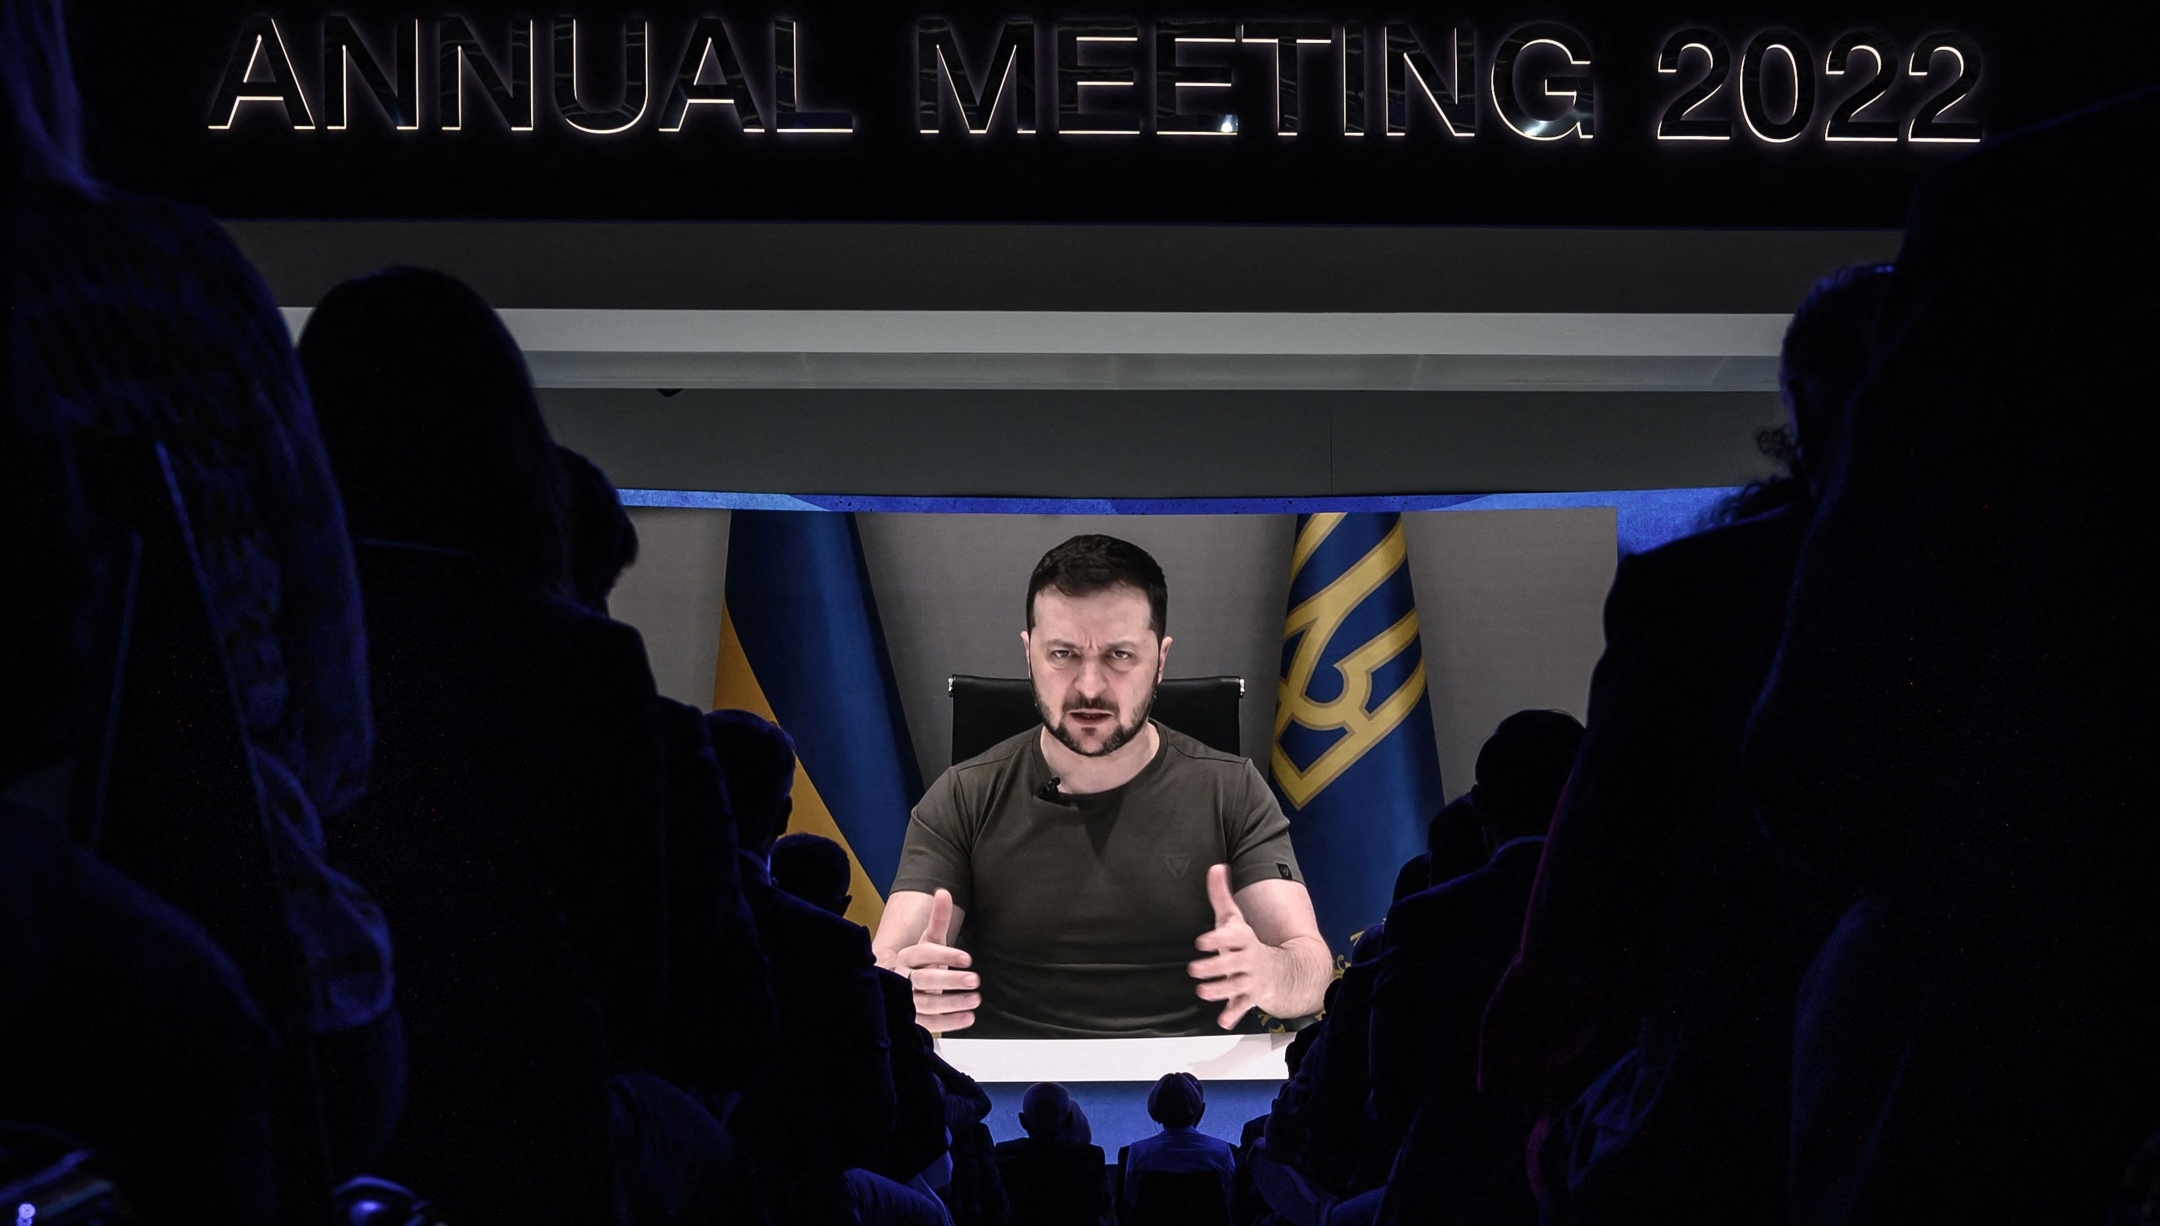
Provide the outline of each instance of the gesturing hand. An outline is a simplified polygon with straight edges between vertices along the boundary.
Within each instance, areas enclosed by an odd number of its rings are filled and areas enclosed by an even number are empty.
[[[898,971],[911,981],[918,1023],[934,1033],[947,1033],[971,1027],[980,1004],[980,977],[966,969],[972,964],[966,951],[947,945],[954,907],[950,891],[940,888],[934,894],[928,924],[917,942],[897,952]]]
[[[1195,947],[1213,955],[1190,962],[1188,973],[1200,982],[1195,990],[1201,999],[1226,1002],[1217,1023],[1225,1030],[1233,1028],[1245,1013],[1273,995],[1280,953],[1260,941],[1231,895],[1228,865],[1216,864],[1208,870],[1207,887],[1215,918],[1215,927],[1195,940]]]

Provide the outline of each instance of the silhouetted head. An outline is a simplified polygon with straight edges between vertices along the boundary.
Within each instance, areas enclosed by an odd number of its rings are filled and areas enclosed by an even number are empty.
[[[1424,890],[1434,883],[1431,876],[1429,853],[1421,853],[1401,865],[1391,892],[1391,901],[1398,901],[1407,896]]]
[[[1709,516],[1712,523],[1728,523],[1796,504],[1810,506],[1820,498],[1829,467],[1841,444],[1844,409],[1868,371],[1873,323],[1886,296],[1892,269],[1890,265],[1848,265],[1814,282],[1789,323],[1781,351],[1779,382],[1787,419],[1784,425],[1756,432],[1758,449],[1779,467],[1774,475],[1752,482],[1723,500]]]
[[[1072,1101],[1065,1128],[1059,1133],[1058,1139],[1067,1143],[1084,1145],[1092,1144],[1092,1133],[1090,1120],[1079,1101]]]
[[[1323,1022],[1313,1021],[1297,1031],[1291,1041],[1284,1049],[1284,1056],[1287,1078],[1293,1080],[1297,1077],[1307,1052],[1319,1038],[1324,1030]]]
[[[1201,1083],[1192,1073],[1176,1072],[1162,1076],[1150,1091],[1147,1100],[1147,1109],[1150,1117],[1167,1128],[1187,1128],[1196,1126],[1204,1115],[1205,1103]]]
[[[720,767],[736,825],[738,846],[768,858],[775,841],[785,830],[792,811],[792,790],[796,765],[795,745],[787,733],[777,725],[743,709],[720,709],[705,716],[714,755]]]
[[[1067,1089],[1058,1083],[1042,1082],[1029,1087],[1024,1095],[1018,1119],[1028,1136],[1044,1141],[1065,1141],[1071,1125],[1071,1117],[1077,1109]]]
[[[775,886],[788,894],[837,915],[844,915],[852,900],[850,893],[851,867],[847,851],[833,840],[814,834],[798,832],[784,835],[774,843],[769,859],[770,873]]]
[[[1584,731],[1580,722],[1564,712],[1549,710],[1524,710],[1504,719],[1483,747],[1477,759],[1473,803],[1490,848],[1517,837],[1545,834],[1569,775]]]
[[[508,582],[568,594],[566,493],[562,466],[542,418],[520,350],[493,311],[475,292],[448,275],[415,268],[391,268],[346,281],[330,291],[312,313],[297,347],[353,537],[417,543],[471,553]]]
[[[72,70],[61,0],[11,0],[0,7],[0,106],[14,131],[13,152],[25,178],[58,183],[92,194],[97,190],[83,159],[81,105]]]
[[[1490,856],[1473,803],[1473,793],[1467,791],[1443,808],[1429,823],[1427,832],[1428,868],[1431,884],[1438,885],[1483,867]]]
[[[1103,758],[1132,743],[1145,727],[1172,641],[1166,634],[1167,590],[1164,574],[1152,556],[1135,544],[1105,535],[1087,534],[1072,537],[1044,554],[1032,572],[1027,590],[1023,644],[1038,714],[1051,735],[1076,754]]]
[[[558,445],[557,452],[565,475],[569,524],[569,569],[572,592],[580,604],[606,615],[608,596],[626,570],[636,561],[639,544],[636,529],[621,501],[619,492],[601,469],[582,454]]]
[[[1795,474],[1807,482],[1818,498],[1832,459],[1841,445],[1845,407],[1870,369],[1872,329],[1888,291],[1893,267],[1887,264],[1859,264],[1842,267],[1815,282],[1790,320],[1781,350],[1779,380],[1790,423]]]

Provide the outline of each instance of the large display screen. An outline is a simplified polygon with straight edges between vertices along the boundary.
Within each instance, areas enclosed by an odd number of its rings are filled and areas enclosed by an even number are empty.
[[[1096,508],[970,500],[966,510],[879,510],[880,501],[627,492],[642,541],[639,560],[613,596],[614,615],[640,628],[663,690],[698,705],[751,707],[789,729],[800,755],[792,829],[828,836],[847,849],[853,876],[847,915],[876,933],[906,894],[947,887],[960,905],[946,942],[973,955],[982,1001],[954,1051],[988,1070],[1030,1062],[1015,1039],[1254,1037],[1259,1045],[1146,1057],[1265,1073],[1280,1063],[1264,1034],[1300,1021],[1249,1010],[1229,1028],[1186,967],[1221,916],[1208,891],[1211,864],[1231,863],[1239,890],[1267,877],[1304,886],[1331,957],[1347,956],[1358,933],[1384,916],[1402,863],[1423,851],[1426,822],[1471,784],[1476,750],[1502,717],[1529,707],[1581,712],[1602,642],[1601,606],[1619,555],[1690,531],[1716,510],[1722,489],[1643,492],[1324,500],[1215,514],[1154,514],[1143,504]],[[1160,565],[1167,593],[1160,672],[1089,717],[1132,728],[1153,715],[1161,757],[1107,804],[1061,794],[1048,776],[1044,742],[1074,730],[1070,700],[1040,701],[1051,685],[1025,643],[1030,576],[1049,550],[1088,533],[1132,543]]]

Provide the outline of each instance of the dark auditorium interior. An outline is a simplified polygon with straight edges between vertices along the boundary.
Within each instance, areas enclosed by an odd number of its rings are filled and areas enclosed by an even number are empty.
[[[1470,0],[1452,7],[1248,0],[622,3],[0,0],[5,306],[0,393],[0,1226],[2160,1226],[2160,577],[2143,516],[2160,504],[2160,7],[1953,0]]]

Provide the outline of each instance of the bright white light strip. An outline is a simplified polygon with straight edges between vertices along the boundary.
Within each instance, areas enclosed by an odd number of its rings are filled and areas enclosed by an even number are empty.
[[[1005,1040],[950,1038],[937,1041],[937,1053],[956,1068],[982,1083],[1057,1081],[1063,1083],[1102,1082],[1149,1082],[1175,1071],[1191,1072],[1204,1081],[1282,1081],[1288,1076],[1283,1053],[1293,1036],[1285,1035],[1236,1035],[1166,1038],[1070,1040]]]
[[[1325,313],[773,310],[507,309],[498,313],[521,346],[530,352],[657,353],[1360,355],[1683,357],[1754,357],[1778,355],[1788,318],[1785,314],[1622,313]],[[284,308],[288,327],[297,335],[309,314],[306,308]]]

